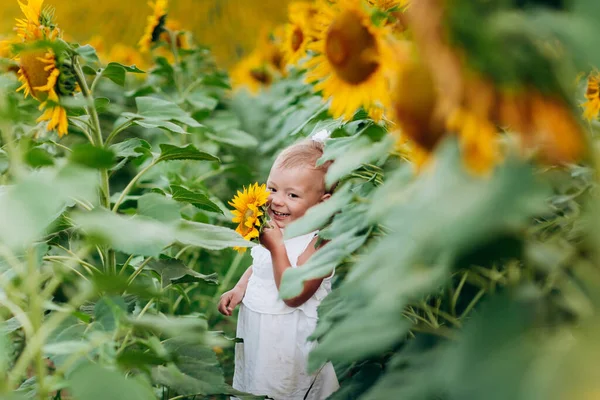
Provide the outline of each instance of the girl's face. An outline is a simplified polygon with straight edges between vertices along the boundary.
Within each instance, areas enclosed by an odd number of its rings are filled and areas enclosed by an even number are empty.
[[[269,175],[267,182],[267,189],[271,192],[269,198],[269,215],[279,228],[283,228],[290,223],[303,216],[309,208],[330,197],[330,194],[324,194],[324,173],[318,170],[308,167],[282,168],[274,165]]]

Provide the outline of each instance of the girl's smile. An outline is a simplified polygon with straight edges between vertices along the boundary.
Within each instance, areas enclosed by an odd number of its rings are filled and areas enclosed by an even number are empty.
[[[283,168],[279,166],[274,166],[271,170],[267,183],[267,188],[271,192],[269,196],[269,214],[273,221],[281,228],[301,217],[305,214],[306,210],[328,197],[329,195],[324,195],[324,173],[316,169],[304,166],[291,168]]]

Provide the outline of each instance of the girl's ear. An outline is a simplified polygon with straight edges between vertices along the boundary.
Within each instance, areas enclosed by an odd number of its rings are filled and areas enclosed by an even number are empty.
[[[327,193],[325,194],[321,197],[320,202],[327,200],[332,197],[330,193]]]

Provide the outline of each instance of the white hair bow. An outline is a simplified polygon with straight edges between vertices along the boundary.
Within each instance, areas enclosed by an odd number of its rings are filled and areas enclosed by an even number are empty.
[[[330,137],[331,132],[325,129],[322,129],[311,136],[311,139],[315,141],[322,142],[322,143],[327,139]]]

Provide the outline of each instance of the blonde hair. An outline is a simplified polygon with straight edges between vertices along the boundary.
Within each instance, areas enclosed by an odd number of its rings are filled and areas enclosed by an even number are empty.
[[[323,156],[324,150],[324,145],[322,142],[310,139],[306,139],[296,143],[286,148],[279,154],[275,160],[274,165],[280,168],[289,168],[306,167],[315,169],[326,174],[333,161],[329,160],[318,166],[317,165],[317,161]],[[328,190],[324,190],[327,192],[332,192],[336,185],[335,184]]]

